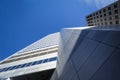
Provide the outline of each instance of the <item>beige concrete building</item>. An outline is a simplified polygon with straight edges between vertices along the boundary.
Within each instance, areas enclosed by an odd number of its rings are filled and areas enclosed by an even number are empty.
[[[103,8],[92,13],[87,16],[86,17],[87,25],[90,26],[97,26],[112,25],[116,25],[120,24],[120,0],[118,1],[117,1]]]

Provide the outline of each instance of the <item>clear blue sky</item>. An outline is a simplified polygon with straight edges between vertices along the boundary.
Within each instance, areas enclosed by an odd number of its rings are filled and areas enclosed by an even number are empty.
[[[4,59],[5,58],[19,50],[25,47],[48,34],[60,31],[61,29],[61,28],[81,26],[86,26],[85,17],[85,16],[94,11],[98,8],[97,7],[94,2],[94,5],[89,4],[87,1],[88,0],[0,0],[0,60]]]

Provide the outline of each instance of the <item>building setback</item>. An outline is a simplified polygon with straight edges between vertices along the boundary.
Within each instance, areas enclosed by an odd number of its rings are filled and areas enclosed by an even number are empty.
[[[97,26],[112,25],[116,25],[120,24],[120,0],[118,1],[117,1],[101,9],[96,11],[91,14],[90,13],[87,17],[86,15],[86,21],[88,26]]]

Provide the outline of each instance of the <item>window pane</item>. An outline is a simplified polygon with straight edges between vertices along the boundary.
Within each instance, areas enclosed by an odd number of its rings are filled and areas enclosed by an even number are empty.
[[[117,15],[116,14],[115,19],[119,19],[119,16]]]
[[[54,58],[50,58],[49,60],[50,61],[48,62],[53,61],[57,60],[57,57],[52,57]]]
[[[16,69],[20,68],[21,65],[17,65],[14,69]]]
[[[118,12],[118,10],[115,10],[115,14],[119,13]]]
[[[109,12],[109,15],[112,15],[112,12]]]
[[[19,67],[22,68],[26,66],[26,62],[25,64],[23,64]]]
[[[37,64],[41,64],[43,60],[39,60]]]
[[[108,7],[108,10],[111,10],[111,7]]]
[[[119,21],[116,21],[116,24],[119,24]]]
[[[0,69],[0,72],[2,72],[2,69]]]
[[[25,67],[31,66],[32,62],[28,63],[27,62]]]
[[[44,59],[46,60],[43,60],[43,64],[44,63],[48,62],[48,59]]]
[[[12,70],[16,68],[18,66],[14,66],[9,69],[10,70]]]
[[[8,68],[4,68],[0,71],[3,72]]]
[[[103,12],[106,12],[106,9],[103,9]]]
[[[117,2],[115,5],[114,3],[114,8],[117,8],[118,6]]]
[[[9,67],[4,70],[4,71],[8,71],[11,67]]]
[[[38,61],[36,61],[31,64],[32,65],[36,65]]]

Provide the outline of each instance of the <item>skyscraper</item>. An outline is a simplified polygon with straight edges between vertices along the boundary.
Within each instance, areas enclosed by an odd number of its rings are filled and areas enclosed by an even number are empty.
[[[7,79],[8,80],[120,80],[120,75],[119,77],[120,71],[120,36],[119,38],[120,32],[120,25],[115,25],[117,26],[112,26],[90,27],[67,28],[61,30],[60,33],[61,34],[57,33],[51,34],[41,39],[27,47],[19,51],[1,62],[0,67],[0,76],[1,80]]]
[[[9,78],[15,80],[40,80],[38,79],[44,80],[48,80],[52,74],[54,70],[56,67],[56,62],[58,50],[59,37],[59,33],[53,33],[55,34],[51,34],[39,40],[32,44],[17,52],[11,56],[0,62],[0,77],[1,79],[5,79]]]
[[[87,27],[67,28],[63,29],[58,33],[51,34],[39,40],[25,48],[17,52],[11,56],[0,62],[0,80],[52,80],[120,80],[120,36],[120,25],[118,24],[120,20],[119,16],[120,16],[119,11],[120,13],[120,2],[116,2],[98,11],[86,17],[86,18],[88,22],[88,26],[95,26],[91,28]],[[102,26],[104,25],[112,25],[110,26]],[[108,20],[108,19],[112,17],[112,19]],[[103,23],[101,21],[104,19]],[[96,27],[96,26],[100,26],[101,27]]]

